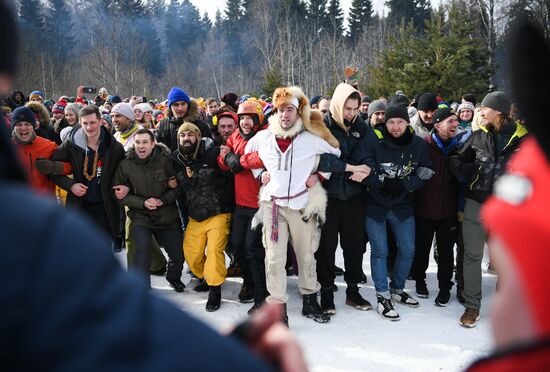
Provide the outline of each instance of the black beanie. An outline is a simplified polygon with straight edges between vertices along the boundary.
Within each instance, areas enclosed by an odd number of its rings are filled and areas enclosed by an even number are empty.
[[[17,62],[18,48],[17,27],[12,9],[8,6],[6,1],[0,0],[0,45],[3,52],[0,61],[0,73],[5,73],[11,76],[15,76]]]
[[[11,118],[11,126],[12,130],[14,129],[15,125],[16,124],[20,122],[28,122],[32,124],[33,126],[36,125],[36,119],[32,110],[25,106],[23,106],[16,108],[13,112]]]
[[[504,92],[500,91],[496,91],[490,93],[485,96],[480,105],[491,108],[504,114],[509,115],[511,107],[511,102],[508,96]]]
[[[433,111],[437,110],[438,106],[437,100],[436,96],[432,93],[423,93],[418,99],[418,103],[417,108],[418,110],[427,111]]]
[[[448,107],[444,107],[436,110],[433,115],[433,124],[439,123],[445,120],[449,117],[457,114],[449,108]]]
[[[396,105],[399,106],[408,107],[409,103],[408,99],[405,95],[401,94],[398,94],[391,96],[388,102],[388,106],[392,106]]]
[[[393,118],[401,118],[405,120],[408,124],[410,119],[409,118],[407,108],[403,106],[399,105],[391,105],[387,107],[385,114],[385,120],[387,124],[387,121]]]
[[[372,99],[368,96],[363,96],[361,99],[361,103],[371,103],[372,101]]]

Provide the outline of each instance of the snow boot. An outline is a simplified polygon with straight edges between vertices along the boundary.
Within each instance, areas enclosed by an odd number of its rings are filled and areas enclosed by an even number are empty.
[[[325,323],[329,321],[330,317],[328,314],[324,313],[317,301],[317,293],[312,293],[314,294],[303,295],[303,302],[302,315],[315,321],[319,323]]]
[[[204,279],[199,279],[199,283],[194,287],[194,291],[197,292],[204,292],[209,291],[210,288]]]
[[[169,285],[174,289],[174,291],[179,293],[184,292],[185,286],[185,284],[181,282],[182,281],[178,279],[178,280],[168,281]]]
[[[331,315],[335,315],[336,313],[334,302],[334,294],[333,290],[330,286],[329,288],[321,288],[320,294],[321,294],[320,298],[321,306],[322,309],[326,314]]]
[[[207,303],[206,304],[206,311],[211,312],[217,311],[220,308],[221,304],[221,286],[210,286],[209,294]]]
[[[378,303],[377,308],[377,312],[384,318],[392,321],[396,321],[400,320],[400,316],[399,315],[394,309],[392,301],[380,295],[377,295],[377,301]]]
[[[349,286],[346,290],[346,299],[345,303],[348,305],[353,307],[358,310],[364,311],[371,310],[372,306],[369,301],[364,299],[359,292],[359,288],[356,286]]]

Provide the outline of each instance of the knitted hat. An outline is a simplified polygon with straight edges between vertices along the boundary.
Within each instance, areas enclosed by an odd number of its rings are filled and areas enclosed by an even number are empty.
[[[45,97],[44,93],[40,91],[34,91],[30,93],[29,97],[29,101],[31,101],[33,99],[39,99],[40,101],[44,101],[44,97]]]
[[[115,95],[113,96],[108,96],[107,101],[112,103],[113,104],[119,103],[123,101],[122,100],[119,96]]]
[[[117,113],[129,119],[129,120],[133,122],[134,121],[134,117],[133,108],[129,103],[122,102],[117,104],[112,108],[111,113],[112,114]]]
[[[387,107],[385,114],[385,120],[387,124],[387,121],[393,118],[401,118],[407,122],[408,124],[410,121],[408,114],[407,108],[399,105],[391,105]]]
[[[20,122],[27,122],[33,125],[33,128],[36,124],[36,119],[34,114],[32,110],[25,106],[23,106],[16,108],[13,112],[11,118],[11,126],[12,130],[13,130],[16,124]]]
[[[418,101],[417,110],[426,111],[433,111],[437,110],[438,106],[438,104],[436,96],[432,93],[427,92],[429,93],[424,93],[419,96]]]
[[[408,107],[409,103],[408,99],[405,95],[401,94],[398,94],[391,96],[388,102],[388,106],[392,106],[397,105],[405,107]]]
[[[137,109],[144,113],[147,112],[153,112],[153,109],[149,103],[142,103],[134,106],[134,110]]]
[[[475,108],[473,104],[469,102],[466,101],[466,102],[461,103],[458,107],[456,111],[458,115],[463,110],[469,110],[473,113],[475,112]]]
[[[362,96],[361,103],[371,103],[372,101],[372,99],[368,96],[364,95],[366,96]]]
[[[319,95],[317,95],[315,96],[310,99],[310,105],[313,105],[319,103],[320,99],[323,97]]]
[[[511,102],[508,96],[504,92],[500,91],[496,91],[490,93],[485,96],[480,105],[491,108],[504,114],[509,116],[511,106]]]
[[[545,242],[550,240],[550,219],[547,218],[544,206],[550,205],[550,166],[543,152],[535,140],[531,138],[525,140],[520,149],[508,164],[510,173],[499,178],[494,187],[494,194],[484,205],[481,211],[481,220],[492,236],[496,236],[504,243],[505,249],[514,264],[526,302],[522,305],[528,309],[534,323],[537,336],[543,336],[547,337],[550,333],[550,297],[542,295],[547,289],[547,283],[540,278],[545,278],[548,272],[550,260],[550,250]]]
[[[173,87],[170,91],[167,96],[167,104],[170,108],[172,104],[179,101],[183,101],[187,103],[188,105],[190,102],[190,98],[188,94],[184,91],[181,89],[177,87]]]
[[[433,115],[433,124],[439,123],[445,120],[449,117],[453,115],[456,115],[450,108],[446,107],[442,108],[440,108],[435,111]]]
[[[54,104],[54,105],[52,109],[52,113],[64,113],[65,109],[66,105],[67,107],[67,103],[65,100],[61,100]]]
[[[112,117],[108,114],[102,114],[102,119],[103,119],[108,122],[111,127],[112,125]]]
[[[222,96],[221,101],[225,103],[227,105],[233,108],[235,112],[238,110],[238,104],[234,103],[240,98],[234,93],[230,92],[231,93],[227,93]]]
[[[387,106],[385,102],[381,100],[375,100],[370,103],[367,113],[367,116],[370,118],[374,112],[379,111],[383,111],[385,112],[387,108]]]
[[[65,107],[65,111],[72,111],[77,117],[79,116],[79,112],[81,108],[79,104],[77,103],[70,103]]]

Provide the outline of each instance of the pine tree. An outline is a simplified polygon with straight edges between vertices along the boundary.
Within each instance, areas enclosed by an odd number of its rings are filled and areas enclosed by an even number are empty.
[[[142,0],[113,0],[110,8],[113,14],[126,17],[130,19],[141,18],[145,16],[146,12],[146,8]]]
[[[350,10],[348,18],[348,23],[349,29],[348,33],[348,37],[354,44],[357,40],[357,39],[363,32],[366,29],[372,24],[373,20],[372,12],[373,14],[372,4],[372,0],[353,0]]]
[[[201,19],[201,28],[203,33],[205,33],[205,34],[210,32],[213,26],[211,21],[206,11]]]
[[[343,11],[340,4],[340,0],[330,0],[327,9],[327,26],[329,34],[338,37],[343,34],[343,22],[344,18]]]
[[[46,4],[49,10],[45,14],[45,18],[44,29],[48,47],[48,52],[53,58],[55,64],[58,65],[65,63],[68,56],[72,51],[75,44],[74,35],[74,24],[72,12],[65,0],[48,0]]]
[[[390,24],[399,27],[403,22],[408,23],[412,20],[414,24],[415,29],[421,31],[424,29],[424,22],[429,19],[432,11],[429,0],[387,0],[386,5],[389,9],[387,20]]]
[[[317,35],[320,35],[326,31],[327,16],[326,11],[325,0],[309,0],[306,8],[307,10],[307,20],[310,30]]]

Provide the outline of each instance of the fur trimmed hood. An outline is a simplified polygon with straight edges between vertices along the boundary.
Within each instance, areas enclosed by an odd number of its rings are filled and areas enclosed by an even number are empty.
[[[190,102],[189,102],[187,114],[182,118],[183,122],[194,122],[198,120],[202,119],[197,101],[194,99],[190,99]],[[167,106],[166,111],[167,109],[166,116],[172,119],[174,119],[174,117],[171,109]]]
[[[41,103],[37,102],[28,102],[24,105],[33,111],[33,113],[40,115],[39,116],[40,122],[40,126],[49,126],[51,123],[49,112],[47,108]]]
[[[295,104],[296,100],[298,101],[298,112],[300,116],[298,120],[290,130],[285,130],[281,127],[279,114],[272,115],[269,119],[269,128],[277,137],[286,138],[292,138],[302,131],[305,130],[323,139],[333,147],[339,148],[339,144],[337,140],[326,126],[324,122],[323,115],[317,110],[311,110],[308,99],[299,87],[293,86],[289,87],[277,88],[274,93],[273,98],[274,107],[279,108],[289,104]]]

